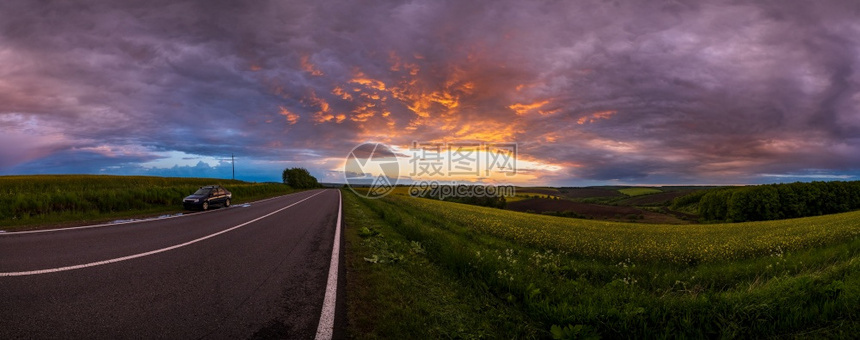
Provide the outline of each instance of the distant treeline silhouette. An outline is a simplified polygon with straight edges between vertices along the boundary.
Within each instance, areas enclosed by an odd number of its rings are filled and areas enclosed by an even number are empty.
[[[821,182],[778,184],[724,188],[703,191],[678,198],[675,202],[676,206],[692,203],[698,198],[698,208],[701,219],[705,221],[728,222],[760,221],[813,216],[845,212],[860,209],[860,181],[843,182],[836,181],[832,182]]]
[[[304,168],[287,168],[282,173],[282,177],[283,183],[288,184],[290,187],[298,189],[304,189],[319,188],[321,186],[317,179],[309,173],[309,171]]]

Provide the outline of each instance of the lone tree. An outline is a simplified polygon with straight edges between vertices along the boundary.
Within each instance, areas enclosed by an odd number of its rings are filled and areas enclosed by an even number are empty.
[[[302,168],[288,168],[283,171],[282,175],[283,183],[287,184],[293,188],[300,189],[317,188],[321,186],[315,177],[312,176],[306,169]]]

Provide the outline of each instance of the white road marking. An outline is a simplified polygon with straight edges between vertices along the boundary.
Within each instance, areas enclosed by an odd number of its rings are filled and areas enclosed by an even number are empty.
[[[315,339],[319,340],[326,339],[324,340],[332,339],[333,335],[334,320],[335,314],[335,306],[337,290],[339,251],[342,215],[342,195],[340,190],[338,190],[339,197],[338,206],[338,214],[331,259],[325,295],[320,319]]]
[[[115,220],[108,223],[109,224],[124,224],[132,222],[152,221],[155,220],[164,219],[172,217],[177,217],[183,215],[183,213],[176,213],[178,214],[173,214],[161,215],[156,217],[136,219],[127,219]]]
[[[9,232],[5,235],[16,235],[27,234],[40,233],[62,231],[68,231],[73,230],[95,228],[101,227],[116,226],[144,222],[149,220],[139,219],[141,220],[131,220],[118,222],[116,221],[101,224],[67,228],[51,229],[35,230],[25,231]],[[185,216],[191,216],[186,214],[182,214],[178,215],[168,217],[162,218],[160,219],[163,220]]]
[[[265,215],[222,231],[180,244],[147,252],[127,256],[101,261],[77,265],[56,268],[19,272],[0,272],[0,277],[23,276],[34,275],[58,272],[73,270],[120,262],[156,254],[180,248],[223,234],[242,227],[278,213],[320,194],[325,191],[321,191],[317,193],[292,204]]]

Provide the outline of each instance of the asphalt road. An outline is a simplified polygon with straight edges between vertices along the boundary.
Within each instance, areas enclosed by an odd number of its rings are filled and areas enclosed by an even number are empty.
[[[252,203],[248,206],[237,206],[165,219],[108,226],[33,233],[0,233],[0,339],[34,338],[91,339],[155,338],[178,339],[220,338],[229,339],[265,338],[313,339],[317,333],[328,280],[335,235],[339,218],[339,192],[335,190],[313,190]],[[335,338],[340,337],[344,314],[342,289],[338,289],[334,329]]]

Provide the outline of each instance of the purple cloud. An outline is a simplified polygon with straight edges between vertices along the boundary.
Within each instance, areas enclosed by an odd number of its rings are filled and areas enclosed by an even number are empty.
[[[860,168],[860,98],[860,27],[856,19],[860,4],[841,1],[711,2],[706,4],[527,1],[426,1],[370,1],[140,2],[87,1],[82,3],[13,1],[0,3],[0,173],[40,173],[48,171],[97,172],[106,167],[124,174],[169,152],[220,158],[234,153],[272,173],[254,179],[278,180],[278,167],[297,163],[327,177],[353,146],[365,141],[380,141],[404,147],[414,141],[518,141],[523,158],[562,167],[562,171],[533,171],[548,184],[567,185],[605,183],[748,183],[827,177],[857,179]],[[109,155],[92,150],[137,150],[135,155]]]

